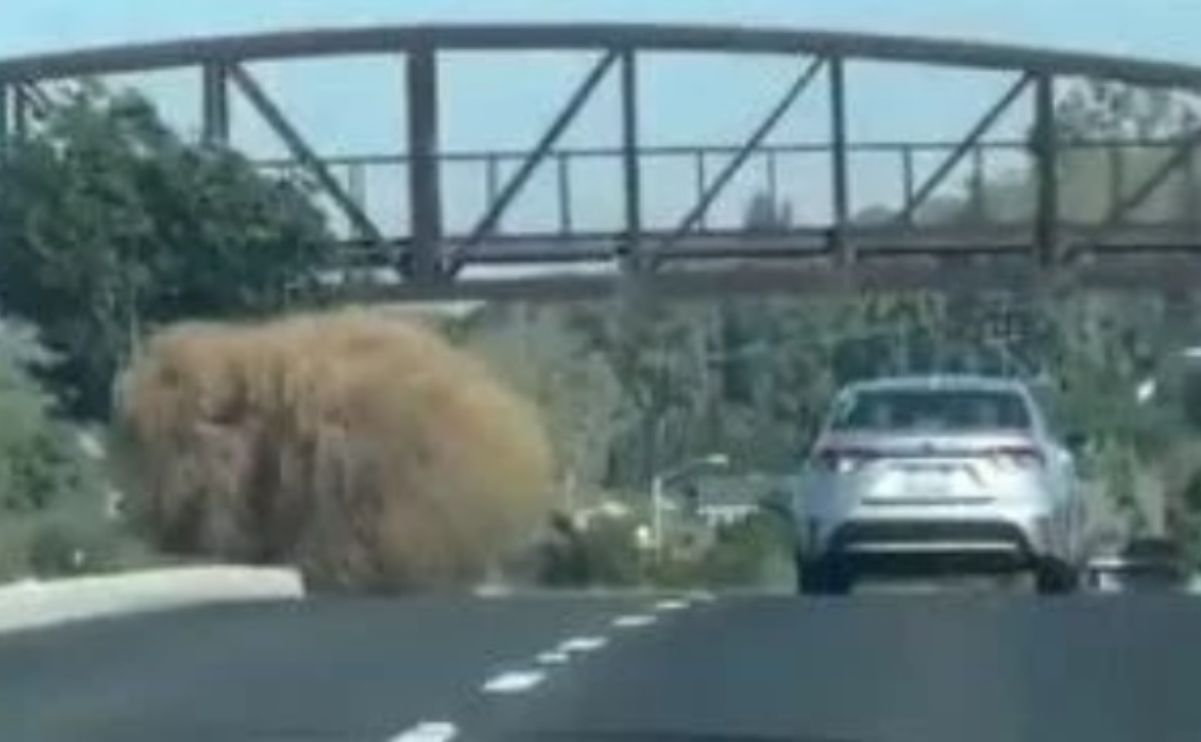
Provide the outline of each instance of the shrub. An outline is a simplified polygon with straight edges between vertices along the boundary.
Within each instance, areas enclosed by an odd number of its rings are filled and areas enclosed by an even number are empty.
[[[97,471],[82,454],[71,427],[53,415],[53,399],[44,392],[27,370],[50,360],[30,328],[10,321],[0,321],[0,432],[0,580],[36,574],[63,573],[70,552],[81,551],[85,559],[74,558],[78,569],[92,568],[101,552],[93,547],[108,536],[104,533],[115,526],[105,520]],[[68,525],[73,535],[87,532],[87,544],[67,533]]]
[[[649,580],[656,585],[671,587],[716,587],[761,586],[774,560],[786,559],[791,550],[785,525],[772,514],[758,513],[743,520],[716,528],[708,543],[690,555],[678,554],[657,562],[650,571]]]
[[[33,531],[28,548],[29,562],[34,571],[41,575],[63,575],[84,572],[90,561],[95,558],[95,534],[57,522],[48,522]]]
[[[637,522],[627,518],[596,518],[583,529],[574,528],[565,516],[554,519],[549,536],[542,546],[539,576],[541,584],[552,587],[623,586],[646,584],[662,587],[702,587],[761,586],[775,562],[790,562],[791,546],[786,526],[770,513],[760,513],[739,522],[719,527],[702,538],[699,532],[690,534],[695,542],[690,548],[667,548],[659,555],[639,550],[635,536]]]
[[[540,584],[552,587],[575,587],[587,585],[592,579],[588,553],[585,544],[585,534],[578,530],[567,515],[556,512],[552,517],[544,540],[537,545],[535,572],[537,579]]]
[[[549,488],[549,448],[535,412],[494,380],[484,367],[421,325],[354,311],[308,316],[255,325],[190,324],[171,329],[154,338],[128,374],[122,396],[123,454],[133,478],[133,514],[164,549],[241,561],[296,563],[313,586],[331,588],[401,589],[451,584],[476,578],[545,514]]]
[[[0,327],[0,424],[0,511],[11,515],[37,513],[84,489],[84,462],[67,426],[52,416],[52,398],[44,392],[28,372],[27,367],[49,361],[31,331],[23,325],[1,322]]]

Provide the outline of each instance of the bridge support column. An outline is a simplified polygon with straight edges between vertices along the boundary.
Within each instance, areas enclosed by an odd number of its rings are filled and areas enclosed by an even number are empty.
[[[849,207],[849,190],[847,152],[844,61],[839,57],[831,57],[828,62],[829,68],[830,120],[832,209],[831,246],[839,263],[848,264],[853,261],[853,255],[845,234],[848,219]]]
[[[11,136],[18,141],[24,141],[29,136],[29,130],[31,107],[29,98],[23,84],[18,83],[11,86],[10,90],[11,104]]]
[[[436,52],[430,47],[418,46],[408,51],[407,81],[409,180],[409,196],[411,235],[410,252],[401,270],[417,282],[434,282],[442,271],[439,249],[442,238],[442,216],[440,180],[438,157],[438,101]]]
[[[708,182],[706,168],[706,158],[704,149],[699,149],[694,153],[695,161],[695,170],[696,196],[697,203],[703,203],[708,186]],[[701,231],[706,231],[708,227],[707,220],[707,210],[703,210],[698,217],[697,224]]]
[[[211,63],[205,65],[202,71],[202,137],[205,144],[224,146],[230,143],[230,123],[226,66],[220,63]]]
[[[620,78],[622,121],[622,161],[624,190],[625,236],[620,257],[623,270],[640,271],[644,269],[641,240],[642,229],[641,198],[641,175],[639,157],[637,71],[635,51],[627,49],[621,53],[620,60],[621,73]]]
[[[9,114],[10,110],[9,105],[11,96],[10,92],[11,88],[6,84],[0,84],[0,148],[2,148],[8,143],[10,136],[10,118]]]
[[[557,193],[557,198],[559,209],[559,233],[565,237],[570,237],[573,227],[571,179],[569,155],[561,152],[556,155]]]
[[[1123,203],[1125,191],[1125,153],[1121,143],[1112,143],[1108,146],[1109,198],[1108,209],[1109,213],[1117,213]]]
[[[905,227],[912,227],[915,207],[915,176],[913,147],[909,145],[904,145],[901,152],[902,183],[903,204],[902,221]]]
[[[1035,123],[1034,127],[1035,151],[1038,180],[1037,205],[1034,240],[1038,263],[1044,266],[1054,265],[1059,260],[1059,193],[1057,167],[1058,152],[1054,105],[1054,78],[1046,73],[1040,73],[1035,80]]]

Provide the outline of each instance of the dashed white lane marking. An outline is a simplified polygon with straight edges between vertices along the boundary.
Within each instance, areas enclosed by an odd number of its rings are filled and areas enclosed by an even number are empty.
[[[494,584],[486,584],[478,586],[474,589],[474,593],[477,597],[486,598],[497,598],[508,597],[513,594],[513,590],[509,586]]]
[[[536,658],[539,663],[545,665],[557,665],[566,664],[569,660],[569,654],[561,650],[555,651],[548,651],[540,653]]]
[[[581,653],[592,652],[605,646],[608,640],[604,637],[594,636],[592,637],[574,637],[563,642],[559,647],[559,651],[569,653]]]
[[[520,693],[531,689],[541,683],[545,677],[545,673],[541,671],[513,671],[500,674],[490,679],[482,685],[482,690],[487,693]]]
[[[706,590],[696,590],[689,593],[688,597],[695,601],[706,602],[714,602],[716,598],[713,593]]]
[[[448,742],[456,737],[458,733],[457,727],[452,722],[436,721],[424,721],[390,738],[389,742]]]
[[[685,609],[689,607],[689,603],[686,601],[674,599],[668,599],[657,602],[654,607],[656,611],[675,611]]]
[[[612,621],[612,625],[619,628],[635,628],[649,625],[655,623],[656,617],[644,614],[631,614],[617,617]]]

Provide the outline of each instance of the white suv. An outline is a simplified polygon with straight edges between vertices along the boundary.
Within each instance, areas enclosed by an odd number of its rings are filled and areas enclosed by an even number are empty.
[[[1072,454],[1050,436],[1044,417],[1025,385],[1013,380],[970,376],[926,376],[893,378],[851,385],[838,394],[831,414],[814,447],[793,506],[798,539],[797,560],[799,590],[806,593],[845,593],[860,572],[1034,571],[1039,592],[1070,592],[1077,584],[1078,543],[1083,524]]]

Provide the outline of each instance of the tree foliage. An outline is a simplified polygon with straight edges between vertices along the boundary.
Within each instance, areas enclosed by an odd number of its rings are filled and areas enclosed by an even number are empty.
[[[247,160],[229,150],[189,143],[169,129],[145,100],[131,93],[111,95],[94,85],[83,85],[50,111],[46,122],[26,140],[9,147],[0,166],[0,303],[8,310],[39,324],[48,345],[63,357],[49,377],[75,413],[99,416],[108,414],[112,378],[144,326],[189,317],[269,312],[286,304],[289,294],[312,280],[328,237],[323,220],[301,184],[262,178]]]
[[[1130,141],[1159,139],[1175,137],[1196,127],[1201,118],[1182,98],[1163,88],[1141,88],[1114,81],[1094,80],[1071,87],[1056,106],[1057,135],[1066,142],[1108,140]]]
[[[27,372],[28,364],[45,361],[48,356],[37,343],[36,336],[27,328],[11,322],[0,323],[0,417],[4,422],[0,427],[0,511],[7,517],[32,514],[48,510],[85,488],[83,461],[66,427],[52,416],[52,400]]]
[[[83,456],[72,429],[54,415],[54,402],[28,371],[50,360],[50,356],[37,340],[35,331],[11,319],[0,322],[0,445],[0,580],[32,574],[52,574],[102,568],[116,558],[121,536],[117,527],[106,521],[96,467]]]

